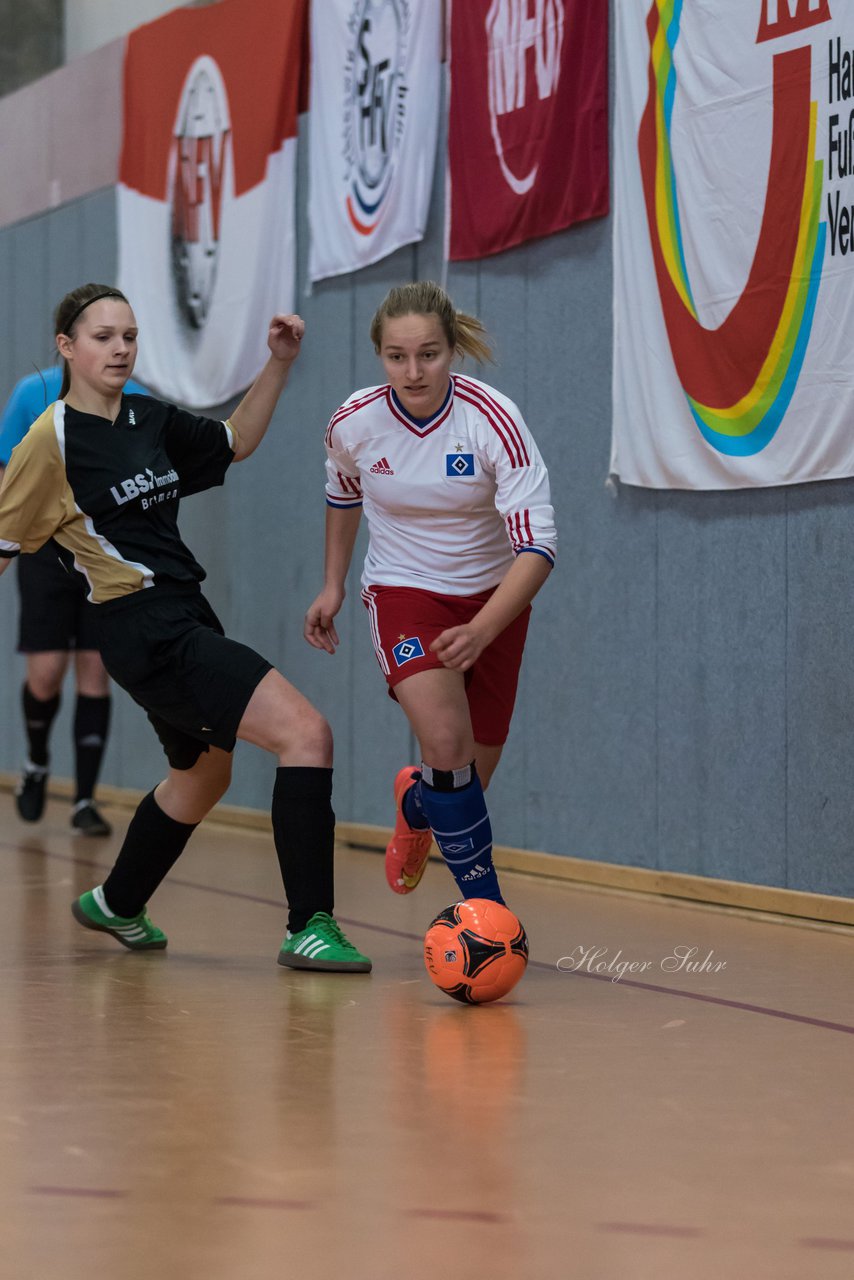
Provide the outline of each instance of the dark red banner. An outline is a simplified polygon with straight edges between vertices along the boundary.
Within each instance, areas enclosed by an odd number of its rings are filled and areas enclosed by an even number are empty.
[[[451,10],[449,157],[450,207],[449,256],[452,260],[480,258],[608,212],[608,144],[607,121],[608,0],[453,0]]]

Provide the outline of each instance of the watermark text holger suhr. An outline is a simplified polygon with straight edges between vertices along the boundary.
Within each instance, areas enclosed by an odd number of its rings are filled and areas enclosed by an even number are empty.
[[[701,956],[696,946],[678,945],[666,956],[658,960],[624,960],[622,948],[611,955],[608,947],[586,946],[580,943],[571,953],[558,959],[556,966],[560,972],[578,972],[610,977],[614,983],[629,975],[648,975],[655,970],[670,974],[680,972],[691,974],[718,973],[726,968],[726,961],[715,958],[713,950],[709,950],[705,956]]]

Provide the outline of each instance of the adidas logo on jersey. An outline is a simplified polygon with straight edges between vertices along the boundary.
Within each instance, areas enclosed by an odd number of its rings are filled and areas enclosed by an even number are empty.
[[[370,467],[371,474],[386,475],[393,475],[394,472],[389,463],[387,458],[384,456]]]

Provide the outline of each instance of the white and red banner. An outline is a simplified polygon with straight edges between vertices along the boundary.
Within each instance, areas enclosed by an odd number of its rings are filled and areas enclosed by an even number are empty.
[[[125,58],[125,113],[118,200],[119,280],[133,307],[141,330],[136,376],[163,395],[193,408],[221,404],[250,384],[265,361],[268,321],[275,312],[293,310],[295,287],[295,177],[297,125],[307,17],[307,0],[223,0],[209,7],[179,9],[130,33]]]
[[[312,7],[309,177],[310,277],[312,281],[359,269],[423,237],[427,220],[438,132],[441,56],[441,0],[316,0]]]
[[[854,56],[854,5],[845,0],[623,0],[617,7],[614,298],[614,417],[611,471],[624,482],[653,488],[732,489],[854,476]]]
[[[449,214],[448,255],[451,260],[480,258],[608,212],[607,72],[608,58],[608,0],[450,0],[450,107],[448,153]]]

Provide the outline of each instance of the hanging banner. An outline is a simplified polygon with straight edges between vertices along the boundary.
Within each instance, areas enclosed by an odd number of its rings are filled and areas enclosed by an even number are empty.
[[[615,132],[614,411],[611,472],[625,482],[655,488],[712,489],[771,486],[854,475],[854,363],[851,356],[854,301],[854,5],[839,0],[633,0],[618,5]]]
[[[195,408],[220,404],[248,386],[265,363],[268,322],[276,311],[293,311],[295,290],[295,161],[300,80],[307,18],[306,0],[223,0],[209,7],[179,9],[130,33],[125,58],[125,114],[118,197],[119,279],[141,326],[137,376],[163,396]]]
[[[448,150],[449,259],[478,259],[608,212],[607,72],[608,56],[608,0],[450,0],[450,104]]]
[[[427,219],[438,132],[441,54],[441,0],[322,0],[312,6],[309,177],[310,277],[312,281],[359,269],[424,236]]]

